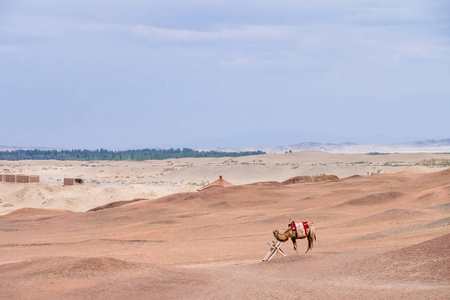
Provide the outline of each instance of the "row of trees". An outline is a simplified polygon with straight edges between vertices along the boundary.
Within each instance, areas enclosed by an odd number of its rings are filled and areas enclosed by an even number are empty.
[[[111,151],[103,149],[97,150],[82,150],[78,149],[72,150],[26,150],[0,151],[0,160],[77,160],[81,161],[100,160],[109,160],[113,161],[130,160],[136,161],[151,160],[159,160],[173,158],[200,157],[233,157],[264,154],[266,152],[258,151],[234,152],[206,151],[199,151],[187,148],[179,149],[172,149],[143,149],[137,150]]]

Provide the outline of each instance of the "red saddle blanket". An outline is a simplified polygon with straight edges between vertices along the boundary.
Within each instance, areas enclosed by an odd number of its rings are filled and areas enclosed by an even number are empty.
[[[307,236],[308,234],[308,232],[309,226],[307,221],[306,221],[298,223],[292,222],[288,225],[296,234],[296,237],[299,238],[303,238]]]

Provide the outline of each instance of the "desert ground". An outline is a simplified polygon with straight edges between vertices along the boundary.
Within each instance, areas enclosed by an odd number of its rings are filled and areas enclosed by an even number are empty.
[[[450,170],[447,165],[450,155],[421,153],[378,155],[354,154],[332,154],[315,150],[296,153],[229,158],[175,159],[160,161],[127,162],[93,161],[89,162],[61,161],[0,161],[0,174],[40,175],[40,183],[0,183],[0,299],[342,299],[450,299]],[[269,249],[268,243],[274,241],[272,230],[285,230],[290,220],[312,222],[318,238],[309,254],[305,254],[307,241],[298,240],[298,255],[289,240],[281,246],[288,256],[277,255],[268,262],[261,261]],[[213,187],[200,191],[196,190],[220,177],[235,185],[230,187]],[[76,186],[62,186],[63,177],[81,177],[87,184]],[[287,180],[297,176],[304,176],[302,180]]]

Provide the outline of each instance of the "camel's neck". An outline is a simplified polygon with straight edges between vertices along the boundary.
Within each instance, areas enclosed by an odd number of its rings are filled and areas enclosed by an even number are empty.
[[[285,232],[281,234],[278,234],[276,237],[277,240],[284,242],[288,240],[290,238],[292,229],[290,229]]]

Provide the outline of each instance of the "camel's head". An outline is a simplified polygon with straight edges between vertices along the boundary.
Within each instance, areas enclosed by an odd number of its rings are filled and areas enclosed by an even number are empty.
[[[278,230],[274,230],[273,233],[274,237],[277,237],[279,235],[279,231]]]

